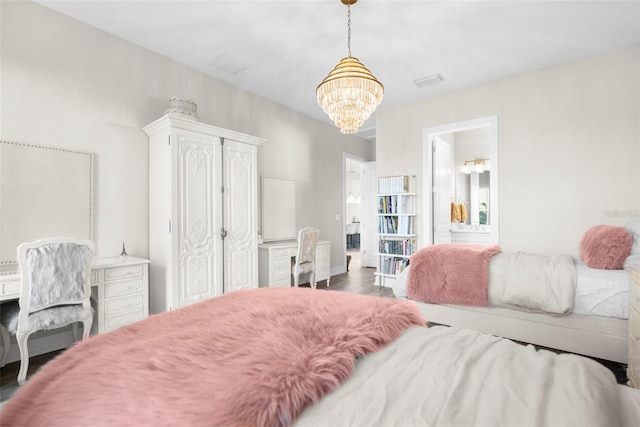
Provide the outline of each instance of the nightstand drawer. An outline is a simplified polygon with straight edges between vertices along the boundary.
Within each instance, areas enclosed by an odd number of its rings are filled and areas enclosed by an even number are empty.
[[[636,309],[632,307],[629,312],[629,320],[628,318],[629,326],[629,338],[635,342],[640,343],[640,313]]]
[[[632,368],[631,365],[628,365],[627,370],[628,385],[635,388],[640,388],[640,374],[635,372]]]
[[[136,265],[134,266],[105,269],[104,276],[105,282],[124,279],[129,278],[142,276],[143,272],[143,265]]]
[[[105,283],[104,291],[105,293],[105,298],[108,299],[125,295],[137,293],[142,293],[144,285],[144,280],[141,278],[137,279],[109,283]]]
[[[634,384],[638,385],[640,381],[639,374],[640,376],[640,342],[636,341],[628,340],[629,352],[628,369],[632,371],[634,375]]]
[[[630,306],[634,308],[638,312],[640,312],[640,281],[639,283],[640,278],[634,278],[632,274],[632,281],[630,285]]]

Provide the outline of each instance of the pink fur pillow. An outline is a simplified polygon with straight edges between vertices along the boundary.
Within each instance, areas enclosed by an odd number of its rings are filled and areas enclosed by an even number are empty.
[[[579,247],[580,257],[589,267],[597,269],[615,270],[622,269],[625,260],[630,254],[632,248],[633,240],[632,235],[623,228],[609,225],[598,225],[590,228],[584,235],[581,240]]]

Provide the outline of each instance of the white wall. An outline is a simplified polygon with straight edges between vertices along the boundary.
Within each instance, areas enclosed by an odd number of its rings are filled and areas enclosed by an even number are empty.
[[[342,215],[342,156],[345,151],[371,160],[373,154],[372,143],[356,137],[343,135],[334,126],[320,122],[184,66],[31,2],[4,2],[0,3],[2,48],[0,66],[1,99],[0,104],[0,139],[24,143],[78,149],[95,153],[95,235],[97,256],[118,256],[123,240],[130,255],[148,257],[148,143],[142,127],[161,116],[167,107],[169,98],[175,96],[191,99],[198,104],[199,121],[268,139],[259,149],[258,175],[295,180],[297,192],[297,227],[311,225],[321,229],[321,239],[332,241],[331,269],[346,265],[341,255],[343,238],[342,218],[336,221],[336,214]]]
[[[419,197],[424,197],[425,189],[420,188],[422,181],[422,129],[494,115],[498,117],[498,132],[500,245],[504,251],[520,250],[544,253],[566,253],[577,256],[580,238],[589,227],[598,224],[622,225],[632,217],[640,215],[640,46],[625,49],[426,99],[409,105],[379,109],[377,113],[376,157],[379,175],[407,173],[417,175]],[[422,233],[420,216],[418,231]],[[418,203],[420,215],[423,203]]]

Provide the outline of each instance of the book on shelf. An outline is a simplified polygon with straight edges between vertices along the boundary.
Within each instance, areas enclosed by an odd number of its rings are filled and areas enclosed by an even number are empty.
[[[392,176],[385,176],[379,177],[379,194],[402,193],[407,193],[412,191],[413,183],[414,176],[404,175],[396,175]]]
[[[416,251],[417,247],[417,239],[407,239],[397,240],[381,239],[379,242],[379,253],[383,254],[394,255],[403,255],[407,256],[412,255]]]
[[[408,196],[398,195],[388,195],[384,196],[378,196],[378,214],[413,214],[413,198]]]
[[[378,223],[378,234],[397,234],[406,235],[413,234],[413,217],[409,216],[380,216]]]
[[[408,265],[410,261],[406,258],[387,258],[382,260],[381,265],[381,273],[384,274],[395,275],[400,274]]]

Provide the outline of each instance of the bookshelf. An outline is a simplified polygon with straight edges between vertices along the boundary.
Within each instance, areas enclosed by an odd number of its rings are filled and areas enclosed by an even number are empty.
[[[379,177],[377,200],[377,207],[378,263],[376,275],[377,285],[384,286],[387,279],[393,280],[401,273],[408,264],[410,256],[417,251],[417,236],[415,232],[416,195],[412,192],[415,187],[415,176],[403,175]]]

